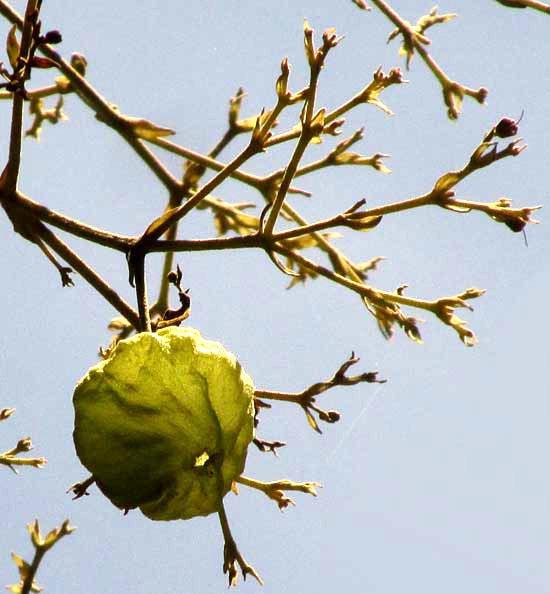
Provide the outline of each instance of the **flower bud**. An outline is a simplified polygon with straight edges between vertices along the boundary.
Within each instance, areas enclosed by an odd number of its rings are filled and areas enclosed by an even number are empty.
[[[60,32],[56,30],[51,30],[53,31],[49,31],[44,35],[43,39],[44,43],[51,44],[58,44],[62,42],[62,36]]]
[[[30,451],[33,447],[32,445],[31,438],[30,437],[26,437],[21,439],[20,439],[17,444],[16,449],[20,452],[26,452]]]
[[[88,63],[84,55],[75,52],[71,56],[71,62],[70,60],[71,66],[82,76],[86,75],[85,74]]]
[[[512,118],[507,117],[501,119],[495,127],[495,136],[502,138],[506,138],[514,136],[518,133],[518,121],[512,119]]]
[[[179,281],[178,280],[178,276],[176,272],[174,271],[172,271],[168,273],[167,278],[168,282],[171,284],[177,285]]]

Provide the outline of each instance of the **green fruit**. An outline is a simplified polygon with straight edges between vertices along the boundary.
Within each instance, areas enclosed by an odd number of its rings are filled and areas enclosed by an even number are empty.
[[[147,517],[156,520],[186,519],[215,512],[233,482],[243,471],[248,446],[254,435],[254,385],[233,355],[220,344],[203,339],[196,329],[171,327],[152,333],[141,333],[119,343],[109,358],[92,367],[77,385],[73,398],[75,413],[74,443],[80,460],[93,475],[98,486],[114,505],[122,509],[140,508]]]

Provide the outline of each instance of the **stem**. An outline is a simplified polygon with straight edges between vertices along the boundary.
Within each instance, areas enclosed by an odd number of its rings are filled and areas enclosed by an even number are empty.
[[[284,203],[293,178],[294,178],[301,159],[312,137],[311,123],[315,101],[317,80],[319,75],[319,68],[312,66],[310,78],[310,92],[305,107],[305,112],[302,124],[302,130],[297,144],[290,160],[286,168],[275,199],[264,227],[264,233],[268,236],[273,234],[274,227]]]
[[[283,206],[288,191],[292,180],[298,167],[300,161],[310,141],[311,134],[303,132],[300,138],[290,161],[287,166],[277,194],[264,228],[264,232],[268,235],[272,234],[277,219]]]
[[[18,180],[21,155],[22,129],[23,115],[23,99],[20,93],[14,92],[13,99],[11,121],[10,138],[8,162],[2,176],[2,180],[6,194],[12,194],[16,191]]]
[[[116,234],[88,225],[82,222],[50,209],[43,205],[35,201],[18,191],[17,194],[17,201],[14,207],[20,207],[38,219],[70,233],[76,236],[119,251],[126,252],[134,240],[133,237]]]
[[[508,6],[514,8],[532,8],[546,14],[550,14],[550,4],[548,4],[538,0],[516,0],[513,2],[507,3],[501,2],[504,6]]]
[[[17,88],[12,94],[13,96],[8,163],[2,177],[5,191],[10,194],[16,191],[20,167],[23,117],[23,95],[25,79],[30,76],[30,67],[27,61],[30,54],[32,40],[33,24],[31,17],[36,21],[36,16],[41,4],[41,0],[28,0],[25,12],[25,16],[18,60],[14,70],[14,76],[17,80]]]
[[[207,168],[216,171],[222,171],[227,165],[210,157],[194,151],[183,146],[179,145],[164,138],[158,138],[148,141],[157,146],[169,152],[181,156],[195,163],[202,165]],[[262,178],[255,175],[244,172],[240,170],[236,170],[231,173],[231,177],[246,184],[259,189],[262,183]]]
[[[40,224],[38,232],[42,240],[54,251],[62,258],[117,310],[137,331],[140,327],[140,319],[136,311],[125,301],[95,271],[60,239],[44,225]]]
[[[359,105],[363,104],[368,103],[369,95],[365,91],[367,87],[361,90],[354,96],[348,100],[338,107],[332,110],[327,114],[325,120],[327,124],[339,118],[346,113]]]
[[[252,247],[263,248],[265,244],[264,238],[257,234],[252,235],[228,237],[222,237],[206,239],[180,240],[157,240],[148,247],[148,252],[186,252],[216,250],[237,249],[254,248]]]
[[[218,511],[218,514],[221,527],[225,542],[227,543],[231,542],[236,547],[235,541],[232,535],[225,509],[222,502]]]
[[[151,332],[151,321],[148,303],[147,288],[145,268],[145,253],[141,253],[134,259],[134,268],[135,282],[137,298],[141,332]]]
[[[207,196],[236,170],[243,163],[256,153],[257,149],[250,144],[231,162],[221,171],[202,187],[186,202],[181,206],[175,209],[173,213],[156,226],[153,232],[144,236],[147,242],[157,239],[163,235],[171,226],[177,222],[198,205],[201,200]]]
[[[156,302],[151,309],[151,313],[157,313],[162,315],[163,311],[167,309],[168,305],[168,295],[170,283],[168,281],[168,274],[172,269],[174,260],[174,256],[173,252],[166,252],[164,258],[161,284]],[[240,133],[238,127],[230,125],[219,141],[209,153],[208,158],[213,159],[228,146],[233,139]],[[185,177],[182,186],[183,192],[178,195],[171,195],[167,208],[170,208],[181,205],[182,199],[188,197],[191,188],[187,189]],[[178,222],[169,228],[166,233],[166,240],[171,241],[176,240],[177,236]],[[203,173],[196,180],[201,178]]]
[[[46,98],[51,96],[67,94],[72,91],[65,91],[61,90],[57,84],[53,84],[30,91],[27,91],[27,96],[29,100]],[[13,98],[13,93],[9,92],[4,92],[0,91],[0,100],[7,100]]]
[[[228,165],[210,157],[194,151],[164,138],[158,138],[147,141],[169,152],[183,157],[193,162],[215,171],[222,171]],[[272,177],[272,175],[261,177],[238,169],[231,172],[230,177],[233,178],[262,192],[266,184]],[[300,193],[306,195],[310,194],[292,186],[289,189],[289,193]],[[286,140],[296,138],[300,134],[297,132],[292,132]],[[266,148],[272,145],[272,137],[265,142]]]
[[[72,88],[81,98],[97,115],[98,119],[119,133],[142,159],[164,185],[171,191],[178,189],[179,185],[177,181],[156,157],[134,134],[124,117],[116,111],[110,103],[102,96],[96,90],[92,85],[75,70],[55,51],[50,46],[42,44],[39,49],[45,56],[56,61],[59,69],[71,83]],[[0,13],[11,22],[21,27],[23,22],[21,16],[6,3],[0,0]]]
[[[369,286],[349,279],[311,260],[292,250],[276,244],[272,247],[273,251],[285,256],[294,258],[296,262],[320,275],[346,287],[374,302],[383,300],[398,304],[431,311],[435,311],[436,302],[428,300],[417,299],[404,296],[397,293],[382,291]]]
[[[441,68],[429,53],[424,46],[430,44],[430,40],[422,34],[417,31],[410,23],[405,20],[383,0],[372,0],[375,5],[400,31],[404,38],[405,43],[409,45],[412,51],[416,50],[440,84],[442,88],[446,103],[449,109],[449,117],[455,120],[459,112],[448,103],[447,94],[452,94],[461,96],[464,94],[476,99],[479,103],[483,103],[487,93],[486,88],[475,89],[465,86],[450,79]],[[407,58],[407,65],[410,60],[410,54]]]
[[[320,242],[325,242],[325,247],[334,248],[322,235],[318,235],[317,232],[326,229],[342,225],[346,226],[346,221],[343,212],[324,220],[309,224],[304,219],[302,226],[290,229],[273,234],[272,239],[275,241],[282,241],[305,235],[315,234],[316,239]],[[360,212],[363,218],[367,218],[391,214],[435,203],[436,201],[430,192],[429,194],[365,210]]]
[[[315,486],[316,487],[322,486],[318,483],[311,482],[299,483],[285,479],[267,482],[262,481],[241,475],[235,479],[235,482],[245,485],[245,486],[259,490],[271,497],[271,493],[278,490],[298,491],[310,494],[316,496]]]
[[[145,146],[144,142],[135,136],[133,132],[127,130],[120,126],[111,124],[111,127],[115,129],[128,143],[143,161],[156,176],[170,193],[176,193],[181,190],[181,185],[156,156]]]
[[[320,275],[346,287],[369,299],[376,301],[381,299],[396,303],[434,312],[435,301],[412,298],[396,293],[382,291],[349,279],[305,257],[293,250],[273,241],[278,235],[285,235],[285,231],[268,239],[257,234],[241,237],[218,238],[193,240],[157,241],[148,248],[148,252],[177,251],[196,251],[234,249],[256,247],[265,249],[266,244],[274,251],[284,256],[291,258],[306,268],[315,272]]]
[[[434,75],[438,80],[444,89],[454,84],[448,76],[445,73],[437,63],[435,60],[426,50],[421,44],[415,43],[415,48],[425,63]]]
[[[39,546],[35,551],[34,557],[21,587],[21,594],[29,594],[33,585],[34,579],[41,561],[44,556],[47,550]]]
[[[218,515],[224,539],[224,573],[229,573],[229,585],[236,585],[236,576],[235,561],[241,569],[244,579],[246,579],[246,575],[250,574],[257,580],[260,585],[263,585],[263,581],[252,565],[249,565],[239,551],[231,532],[223,503],[221,500],[218,511]]]
[[[256,389],[254,393],[254,398],[264,399],[268,399],[286,402],[290,402],[298,404],[301,404],[303,399],[303,393],[282,392],[276,391],[266,390],[262,390]]]
[[[452,85],[452,81],[447,77],[443,71],[418,40],[425,44],[429,44],[430,40],[422,34],[414,31],[409,23],[400,17],[400,15],[394,10],[383,0],[372,0],[377,7],[401,32],[410,42],[414,49],[418,51],[424,61],[441,84],[443,88],[447,88],[448,86]]]
[[[4,454],[0,454],[0,464],[5,465],[9,467],[18,466],[32,466],[36,468],[40,468],[41,466],[45,465],[47,461],[46,458],[20,458],[8,456]]]
[[[385,14],[388,19],[407,36],[414,38],[414,34],[409,23],[400,17],[400,15],[390,6],[383,0],[371,0],[383,14]],[[416,33],[416,37],[426,44],[430,44],[430,40],[420,33]]]
[[[154,305],[151,309],[151,313],[159,313],[161,316],[168,306],[168,295],[170,284],[168,280],[168,275],[173,268],[174,256],[174,251],[167,251],[164,258],[161,282],[157,299]],[[166,232],[166,241],[175,241],[177,234],[177,224],[175,224]]]

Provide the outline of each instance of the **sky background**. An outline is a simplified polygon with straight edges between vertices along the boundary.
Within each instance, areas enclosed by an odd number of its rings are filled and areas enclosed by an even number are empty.
[[[356,296],[322,279],[285,291],[288,281],[260,251],[181,254],[177,257],[194,300],[190,325],[232,350],[260,389],[299,390],[331,375],[353,350],[362,358],[357,371],[377,370],[389,382],[330,391],[318,399],[322,407],[340,409],[342,420],[314,434],[299,409],[282,404],[262,413],[261,438],[288,442],[278,458],[251,447],[245,474],[265,480],[284,478],[322,482],[318,498],[295,494],[296,506],[282,513],[263,495],[243,489],[225,502],[238,547],[266,581],[262,592],[335,592],[379,594],[550,593],[550,531],[548,317],[550,240],[543,210],[537,214],[543,225],[527,227],[528,242],[481,214],[460,215],[432,207],[386,217],[372,233],[345,232],[336,244],[352,259],[388,258],[369,281],[386,291],[408,282],[410,296],[434,298],[477,286],[488,291],[465,316],[480,340],[474,348],[463,347],[452,330],[420,312],[424,345],[418,346],[399,333],[387,342]],[[98,346],[109,344],[108,321],[118,314],[78,276],[75,288],[61,288],[58,274],[38,250],[15,233],[4,215],[0,218],[3,328],[0,339],[1,408],[16,407],[16,414],[0,426],[0,450],[9,450],[24,434],[32,436],[36,454],[50,460],[42,470],[24,469],[17,477],[5,467],[1,473],[0,586],[18,582],[11,550],[30,560],[32,549],[24,526],[37,517],[46,531],[68,518],[79,529],[49,552],[36,580],[49,592],[206,593],[226,591],[226,578],[222,573],[223,538],[216,517],[157,524],[134,512],[125,517],[93,487],[89,497],[73,502],[65,489],[88,475],[74,453],[72,394],[76,382],[97,359]],[[320,80],[319,105],[335,108],[369,82],[376,67],[404,66],[397,43],[385,44],[392,25],[378,12],[360,12],[349,0],[268,2],[203,0],[134,3],[118,2],[43,2],[44,29],[60,29],[65,40],[58,49],[67,59],[74,50],[87,56],[89,81],[126,114],[148,118],[178,131],[174,140],[198,151],[209,151],[225,129],[228,101],[240,85],[246,89],[243,117],[274,103],[274,85],[283,56],[292,63],[291,89],[299,90],[308,78],[301,31],[305,16],[318,34],[332,26],[346,38],[330,55]],[[470,86],[490,89],[486,107],[466,99],[459,122],[448,121],[437,82],[416,58],[406,76],[410,83],[389,89],[382,99],[397,114],[391,118],[372,106],[362,106],[348,116],[343,137],[365,125],[365,138],[355,149],[365,154],[388,153],[391,176],[367,168],[337,168],[299,179],[314,196],[293,198],[293,203],[310,221],[343,211],[362,197],[372,206],[423,194],[443,172],[462,167],[487,130],[504,116],[523,117],[519,131],[530,147],[518,157],[506,159],[471,176],[457,188],[460,198],[491,201],[505,195],[521,206],[545,204],[548,194],[550,69],[547,16],[532,11],[506,9],[493,1],[465,0],[440,3],[440,12],[459,12],[459,19],[430,30],[431,52],[451,77]],[[67,96],[66,112],[71,121],[44,128],[41,142],[25,140],[20,188],[27,195],[75,218],[125,234],[140,234],[165,205],[165,192],[130,149],[73,96]],[[131,302],[135,303],[123,255],[67,237],[72,246]],[[253,159],[244,169],[265,174],[284,163],[290,144]],[[186,217],[182,237],[208,237],[216,233],[206,212]],[[261,200],[255,193],[230,182],[216,194],[228,201]],[[414,20],[430,8],[429,2],[391,1],[404,18]],[[0,158],[6,160],[10,109],[0,102]],[[150,294],[155,295],[161,259],[149,257]],[[304,163],[325,155],[333,142],[309,148]],[[55,75],[47,71],[33,77],[33,85],[45,84]],[[181,160],[164,155],[165,163],[178,176]],[[242,146],[237,143],[221,156],[228,160]],[[240,591],[260,591],[249,578]]]

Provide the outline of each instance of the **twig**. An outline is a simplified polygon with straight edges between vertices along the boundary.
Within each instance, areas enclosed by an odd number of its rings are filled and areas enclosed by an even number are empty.
[[[340,418],[340,414],[333,410],[325,411],[319,408],[315,404],[315,397],[332,388],[339,386],[349,386],[364,382],[371,383],[385,383],[386,380],[381,380],[377,379],[377,372],[369,372],[356,376],[346,376],[346,373],[351,366],[359,362],[360,359],[352,352],[351,356],[343,363],[330,379],[322,382],[318,382],[312,385],[300,392],[294,393],[263,390],[255,390],[255,399],[268,399],[287,402],[291,402],[297,404],[302,408],[311,427],[318,433],[322,433],[318,425],[313,416],[311,411],[317,412],[320,420],[329,423],[336,423]]]
[[[44,556],[61,538],[73,532],[75,528],[69,525],[69,520],[65,520],[60,527],[52,530],[43,538],[40,532],[38,520],[36,520],[27,526],[35,551],[33,559],[30,564],[14,553],[12,553],[12,558],[18,568],[21,580],[19,584],[6,587],[11,591],[20,594],[28,594],[31,592],[38,592],[42,589],[36,584],[35,579],[37,571]]]
[[[134,258],[133,265],[133,275],[135,280],[135,284],[137,299],[140,324],[139,330],[142,332],[151,332],[151,322],[148,302],[147,289],[145,266],[145,253],[142,252]]]
[[[430,44],[430,40],[420,31],[418,26],[414,27],[400,16],[394,9],[389,6],[385,0],[373,0],[373,4],[394,24],[403,36],[404,42],[404,48],[407,55],[407,63],[409,63],[414,51],[417,52],[441,85],[445,103],[448,108],[448,115],[450,119],[457,119],[460,113],[463,95],[468,95],[480,103],[484,103],[488,93],[487,89],[483,87],[476,89],[468,87],[450,79],[426,49],[426,45]],[[429,15],[435,17],[436,8],[434,8]],[[446,15],[451,17],[455,15]]]
[[[250,130],[238,120],[244,92],[240,87],[235,96],[230,99],[230,105],[228,115],[228,128],[221,138],[208,154],[208,159],[214,160],[240,133]],[[180,191],[171,194],[167,205],[166,210],[180,206],[183,200],[190,197],[207,169],[205,166],[188,159],[185,165],[183,178]],[[163,313],[168,307],[169,274],[173,267],[173,252],[165,252],[161,284],[156,302],[151,308],[151,315]],[[166,232],[165,237],[169,241],[177,239],[178,223],[174,223]],[[210,205],[212,200],[206,197],[202,201]],[[171,323],[176,323],[172,319]]]
[[[550,15],[550,4],[545,3],[538,0],[495,0],[502,5],[507,7],[516,8],[531,8]]]
[[[243,578],[246,581],[246,576],[250,574],[257,580],[260,585],[263,585],[263,581],[253,566],[247,562],[240,552],[232,535],[222,500],[218,512],[219,519],[224,539],[224,557],[223,572],[228,574],[229,587],[237,584],[237,573],[236,564],[238,564],[242,572]]]
[[[283,255],[291,257],[307,269],[347,287],[356,292],[366,300],[370,311],[384,326],[383,332],[387,337],[391,336],[390,326],[397,323],[404,328],[409,337],[421,343],[417,322],[414,318],[405,318],[399,308],[400,304],[418,309],[429,311],[454,328],[463,342],[468,346],[472,346],[476,341],[474,333],[465,327],[463,321],[449,315],[440,315],[443,304],[454,309],[462,307],[472,309],[464,300],[463,295],[467,295],[467,299],[472,299],[484,295],[484,290],[473,288],[468,290],[457,296],[440,298],[435,300],[427,300],[407,297],[400,292],[386,292],[349,279],[309,259],[298,253],[276,244],[272,249]]]
[[[17,454],[28,452],[33,448],[32,443],[30,438],[26,437],[19,440],[14,448],[0,454],[0,464],[7,466],[17,474],[17,470],[13,466],[32,466],[39,469],[47,463],[47,459],[43,457],[37,458],[19,458]],[[0,420],[4,419],[12,413],[14,409],[5,409],[1,411]]]
[[[179,183],[149,149],[137,138],[132,125],[131,119],[118,112],[114,106],[98,93],[88,81],[83,77],[55,51],[48,44],[41,44],[39,49],[43,54],[57,63],[59,69],[69,81],[74,91],[82,98],[84,102],[96,112],[98,120],[108,125],[120,134],[136,152],[163,184],[167,188],[171,191],[179,189]],[[0,11],[8,20],[20,27],[22,22],[20,15],[4,2],[0,2]]]
[[[252,156],[261,150],[261,146],[254,141],[254,138],[249,145],[230,163],[212,179],[203,186],[186,202],[181,206],[164,213],[162,216],[151,224],[132,249],[145,249],[150,252],[151,243],[161,237],[171,226],[177,222],[198,205],[201,200],[208,195],[234,171]]]
[[[37,21],[41,0],[28,0],[25,12],[25,19],[23,23],[23,30],[17,63],[14,67],[14,81],[15,87],[13,95],[9,150],[8,162],[2,176],[2,183],[7,194],[11,194],[16,190],[20,167],[23,119],[24,83],[30,75],[30,67],[29,60],[31,47],[33,40],[33,28]]]
[[[42,224],[40,231],[40,238],[48,245],[94,288],[99,293],[136,329],[140,329],[140,319],[136,311],[112,288],[82,259],[74,252],[60,239]]]
[[[90,494],[87,491],[88,487],[89,487],[97,481],[93,475],[83,481],[76,483],[72,485],[67,489],[66,493],[73,493],[74,496],[73,501],[82,497]]]
[[[316,488],[321,487],[321,484],[316,482],[307,482],[299,483],[286,479],[267,482],[262,481],[241,475],[234,481],[248,487],[253,488],[262,492],[271,499],[277,502],[279,509],[282,510],[291,505],[295,505],[294,501],[283,492],[285,491],[296,491],[312,495],[317,496]]]
[[[282,208],[292,181],[294,177],[300,161],[307,147],[313,138],[323,132],[325,109],[314,114],[318,78],[329,51],[338,44],[340,40],[332,30],[324,31],[322,46],[316,50],[313,41],[313,30],[306,21],[304,28],[304,33],[306,53],[310,67],[310,81],[301,119],[301,133],[291,158],[286,167],[276,196],[263,229],[264,234],[269,236],[273,233],[274,227]]]
[[[62,90],[58,84],[54,84],[32,90],[27,90],[26,94],[29,101],[35,100],[42,99],[52,96],[65,94],[71,92],[68,90]],[[11,100],[13,97],[13,93],[4,91],[0,91],[0,100]]]
[[[70,233],[75,236],[82,238],[97,244],[124,252],[126,253],[135,239],[133,237],[112,233],[99,228],[88,225],[80,221],[53,210],[33,200],[24,194],[18,191],[17,197],[12,206],[15,209],[21,211],[22,216],[31,214],[34,217]]]

